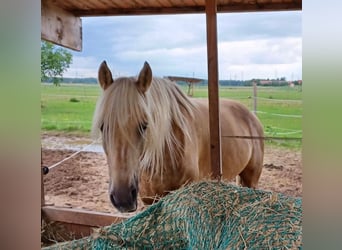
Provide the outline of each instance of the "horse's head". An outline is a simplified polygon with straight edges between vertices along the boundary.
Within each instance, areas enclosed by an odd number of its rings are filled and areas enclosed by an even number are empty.
[[[98,104],[95,119],[95,126],[101,130],[103,147],[106,154],[109,170],[109,194],[112,204],[121,212],[131,212],[137,210],[137,199],[139,184],[139,172],[144,145],[149,120],[147,111],[148,107],[145,95],[151,85],[152,79],[152,70],[146,61],[138,77],[123,77],[113,80],[111,72],[104,61],[100,66],[98,75],[99,83],[103,90],[103,96]]]

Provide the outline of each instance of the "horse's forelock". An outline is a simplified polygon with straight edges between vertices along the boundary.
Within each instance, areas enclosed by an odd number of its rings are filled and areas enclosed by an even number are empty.
[[[150,88],[144,95],[140,94],[135,85],[136,78],[120,78],[115,81],[103,94],[98,102],[94,118],[93,127],[93,131],[98,131],[103,122],[108,126],[107,143],[112,144],[112,138],[120,134],[121,138],[129,143],[130,134],[137,131],[128,131],[126,126],[129,121],[136,125],[142,122],[147,122],[147,128],[144,135],[145,138],[143,150],[140,161],[141,167],[151,173],[151,177],[155,174],[162,174],[164,163],[163,163],[165,148],[167,146],[171,156],[171,161],[176,163],[179,156],[180,144],[172,133],[172,123],[176,124],[187,137],[190,133],[190,125],[187,118],[192,116],[193,106],[186,96],[172,83],[165,79],[154,78]]]
[[[96,119],[94,124],[98,129],[101,124],[105,124],[106,129],[111,133],[116,133],[114,134],[108,135],[108,139],[112,139],[115,136],[121,136],[123,141],[128,141],[130,144],[130,135],[131,131],[126,130],[129,123],[138,124],[142,120],[143,120],[146,114],[147,105],[144,98],[137,90],[134,84],[136,78],[118,78],[107,90],[103,92],[102,96],[99,100],[95,114]]]

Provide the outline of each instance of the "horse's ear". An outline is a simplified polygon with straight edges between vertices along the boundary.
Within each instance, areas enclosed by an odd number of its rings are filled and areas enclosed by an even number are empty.
[[[146,62],[145,62],[143,67],[139,74],[138,79],[136,84],[138,89],[141,93],[145,93],[150,86],[152,81],[152,71],[150,65]]]
[[[113,83],[112,74],[110,70],[107,65],[106,61],[103,61],[100,66],[99,69],[98,73],[98,77],[99,83],[103,90],[104,90]]]

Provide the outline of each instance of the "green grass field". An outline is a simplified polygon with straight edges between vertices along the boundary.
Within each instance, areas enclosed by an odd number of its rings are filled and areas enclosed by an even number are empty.
[[[41,127],[43,131],[56,131],[86,133],[90,133],[92,118],[97,99],[101,92],[99,85],[74,84],[61,84],[60,88],[49,84],[41,84]],[[302,96],[302,92],[297,88],[283,87],[258,87],[257,114],[264,127],[266,136],[293,138],[302,138],[302,104],[301,100]],[[229,98],[237,100],[244,104],[251,110],[253,110],[253,87],[220,87],[220,98]],[[194,92],[194,97],[208,97],[208,91],[206,87],[195,87]],[[277,141],[272,143],[283,145],[289,147],[301,147],[300,141]],[[186,93],[186,87],[182,88]]]
[[[48,84],[41,84],[41,126],[42,130],[72,131],[85,132],[89,132],[91,128],[92,118],[97,99],[101,92],[99,85],[67,84],[63,84],[59,87]]]

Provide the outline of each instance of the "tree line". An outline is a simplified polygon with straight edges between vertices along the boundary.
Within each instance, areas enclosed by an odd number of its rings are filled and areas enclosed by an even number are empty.
[[[61,77],[57,77],[60,84],[61,83],[73,83],[90,84],[96,84],[98,83],[97,78],[87,77],[89,78],[79,78]],[[54,79],[52,78],[48,78],[43,81],[43,82],[48,83],[53,83]]]

